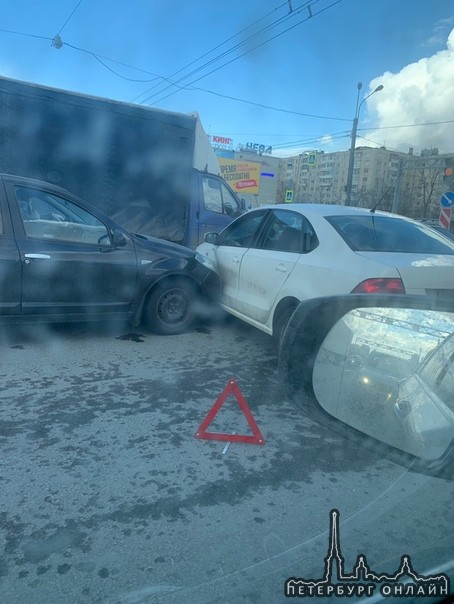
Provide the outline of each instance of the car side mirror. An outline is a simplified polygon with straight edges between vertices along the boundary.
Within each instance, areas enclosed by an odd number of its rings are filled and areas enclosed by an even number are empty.
[[[124,247],[127,243],[127,239],[123,232],[117,229],[115,229],[112,233],[111,242],[113,247]]]
[[[204,236],[204,241],[207,243],[215,245],[219,245],[220,240],[219,237],[219,233],[211,232],[210,233],[206,233]]]
[[[302,302],[292,316],[282,339],[279,360],[280,378],[289,396],[313,418],[351,434],[356,433],[379,442],[389,450],[412,458],[412,469],[437,472],[449,466],[454,458],[454,314],[451,301],[418,296],[349,295]]]

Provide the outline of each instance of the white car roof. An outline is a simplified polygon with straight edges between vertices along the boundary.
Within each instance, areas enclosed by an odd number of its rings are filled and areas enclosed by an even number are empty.
[[[370,216],[371,212],[369,208],[359,208],[352,206],[348,206],[323,203],[279,203],[260,206],[249,211],[257,210],[261,208],[279,209],[292,210],[304,215],[308,218],[311,216],[354,216]],[[405,220],[409,222],[417,222],[414,220],[398,214],[377,210],[373,213],[377,216],[389,216],[401,220]]]
[[[370,215],[370,209],[366,208],[361,208],[350,206],[330,204],[310,203],[282,203],[284,204],[266,205],[260,206],[260,208],[283,209],[292,210],[303,214],[308,217],[311,215],[324,216],[347,215]],[[377,210],[375,213],[377,215],[390,216],[405,220],[412,220],[403,216]]]

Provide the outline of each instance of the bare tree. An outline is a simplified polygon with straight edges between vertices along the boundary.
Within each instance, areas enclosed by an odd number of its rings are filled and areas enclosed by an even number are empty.
[[[383,184],[379,189],[372,189],[364,187],[358,190],[355,189],[352,195],[352,205],[359,207],[363,207],[371,209],[378,204],[377,209],[385,211],[390,211],[392,207],[393,193],[393,188]]]
[[[419,162],[416,182],[419,187],[420,193],[421,195],[420,210],[422,214],[421,218],[432,218],[436,215],[438,208],[435,203],[435,194],[440,176],[440,168],[436,165],[439,160],[436,158],[431,159],[427,158]]]

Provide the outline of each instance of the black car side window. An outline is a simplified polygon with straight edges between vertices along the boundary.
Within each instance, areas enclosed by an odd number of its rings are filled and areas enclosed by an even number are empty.
[[[69,243],[92,244],[97,244],[101,238],[109,237],[108,229],[104,224],[89,212],[73,203],[56,195],[40,190],[27,187],[16,186],[15,193],[26,236],[35,239],[60,241]]]

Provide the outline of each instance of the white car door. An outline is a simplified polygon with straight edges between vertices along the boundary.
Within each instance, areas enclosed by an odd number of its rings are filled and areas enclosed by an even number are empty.
[[[238,292],[237,310],[246,317],[262,324],[266,323],[279,292],[291,274],[303,250],[305,235],[310,225],[303,215],[290,210],[272,210],[265,227],[257,243],[257,247],[248,249],[243,256],[240,269]]]
[[[229,309],[234,310],[238,310],[238,289],[240,269],[243,257],[255,240],[266,213],[266,210],[257,210],[246,214],[234,222],[221,233],[219,245],[214,248],[213,253],[216,269],[221,278],[223,289],[221,297],[222,304]]]

